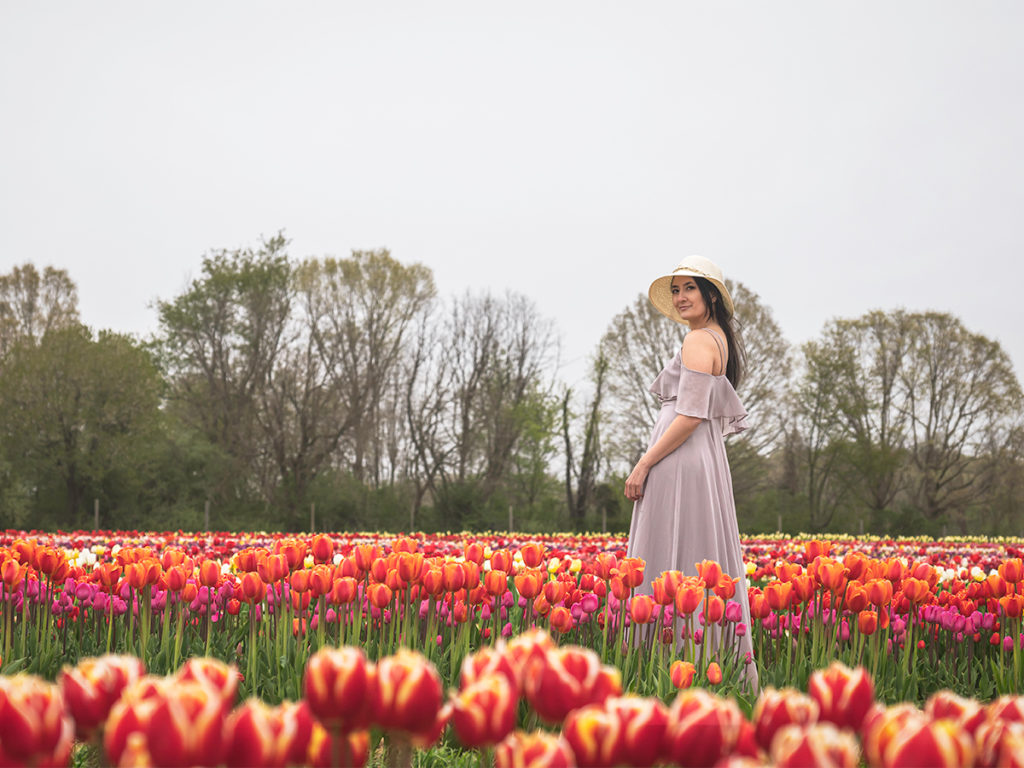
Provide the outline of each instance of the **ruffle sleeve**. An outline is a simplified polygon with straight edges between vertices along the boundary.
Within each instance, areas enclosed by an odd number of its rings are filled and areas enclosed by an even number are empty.
[[[740,432],[748,428],[746,420],[747,414],[738,396],[729,381],[723,376],[714,376],[680,366],[680,376],[675,401],[675,410],[678,414],[718,421],[723,436]]]

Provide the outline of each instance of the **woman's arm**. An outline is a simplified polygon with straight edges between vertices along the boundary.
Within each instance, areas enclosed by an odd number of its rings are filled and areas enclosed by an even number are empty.
[[[701,418],[677,414],[667,429],[639,460],[627,479],[625,485],[625,496],[634,501],[642,498],[644,485],[649,469],[683,444],[702,422]],[[690,333],[686,334],[681,352],[682,363],[686,367],[703,373],[712,374],[716,362],[717,352],[715,343],[708,333]]]
[[[625,488],[625,496],[634,502],[643,496],[643,486],[650,468],[656,464],[684,443],[700,424],[702,419],[695,417],[678,414],[666,430],[655,443],[639,460],[626,481]]]

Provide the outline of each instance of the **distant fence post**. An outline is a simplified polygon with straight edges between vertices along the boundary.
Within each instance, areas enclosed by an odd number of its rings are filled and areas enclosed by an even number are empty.
[[[94,530],[97,531],[99,530],[99,499],[94,497]]]
[[[513,507],[510,503],[508,511],[508,531],[511,532],[514,530],[513,511]]]
[[[602,522],[602,533],[607,533],[607,507],[602,504],[601,512]]]
[[[310,509],[310,534],[316,531],[315,522],[315,502],[312,502]]]
[[[206,498],[204,506],[204,530],[210,531],[210,500]]]
[[[781,513],[782,512],[778,513],[777,531],[781,533],[782,531],[782,517]]]

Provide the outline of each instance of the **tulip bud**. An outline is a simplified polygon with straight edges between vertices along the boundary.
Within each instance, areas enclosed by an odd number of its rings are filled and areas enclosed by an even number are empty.
[[[723,678],[723,674],[720,665],[716,662],[711,662],[706,671],[706,675],[709,682],[713,685],[717,685],[721,683]]]
[[[766,751],[770,749],[774,735],[783,727],[789,725],[806,726],[818,721],[819,705],[811,698],[793,688],[776,689],[771,686],[763,689],[754,707],[752,718],[755,728],[755,734],[758,744]]]
[[[826,670],[817,670],[811,674],[808,685],[808,693],[817,703],[820,709],[819,719],[843,727],[859,730],[865,715],[874,701],[874,687],[871,678],[863,668],[851,669],[836,660]]]
[[[512,659],[512,654],[507,651],[503,641],[499,641],[496,647],[484,646],[474,653],[467,655],[464,660],[460,670],[460,687],[464,689],[474,682],[489,674],[500,674],[505,676],[509,683],[516,691],[518,697],[519,681],[519,676]]]
[[[234,705],[241,676],[237,668],[233,665],[229,665],[215,658],[203,657],[195,657],[187,660],[178,671],[177,679],[183,681],[192,680],[207,684],[221,696],[225,713],[229,712]]]

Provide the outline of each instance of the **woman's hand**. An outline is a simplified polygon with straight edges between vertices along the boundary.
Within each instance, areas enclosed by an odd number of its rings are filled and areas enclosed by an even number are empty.
[[[627,479],[625,484],[624,495],[632,501],[636,501],[642,498],[644,486],[649,470],[649,466],[641,459],[634,468]]]

